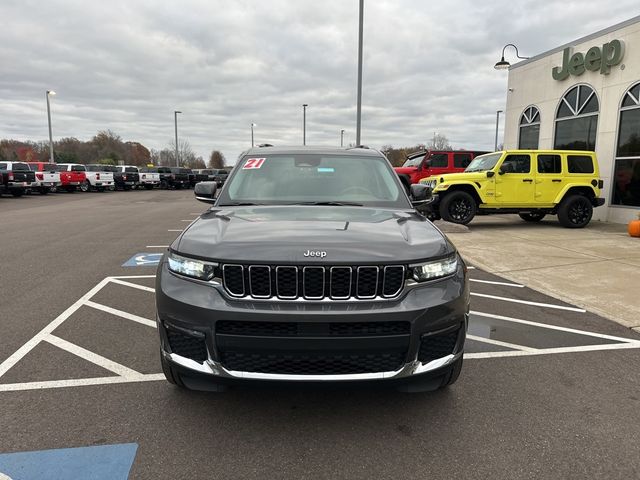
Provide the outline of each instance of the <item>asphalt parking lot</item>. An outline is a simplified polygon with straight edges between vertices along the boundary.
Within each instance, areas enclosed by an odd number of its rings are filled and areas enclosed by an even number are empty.
[[[0,199],[0,292],[3,329],[0,346],[0,473],[13,478],[69,478],[65,465],[103,462],[106,477],[131,479],[191,478],[640,478],[638,411],[640,407],[640,335],[595,315],[479,269],[471,269],[472,311],[464,367],[460,380],[447,391],[417,394],[339,388],[235,389],[219,394],[181,391],[168,384],[161,373],[154,320],[153,263],[176,235],[206,207],[194,200],[192,191],[130,191]]]

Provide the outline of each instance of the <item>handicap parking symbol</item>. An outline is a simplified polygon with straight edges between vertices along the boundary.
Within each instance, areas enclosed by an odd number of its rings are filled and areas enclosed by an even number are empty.
[[[83,447],[0,454],[0,480],[52,480],[75,479],[111,480],[127,480],[135,457],[138,445],[134,443]]]
[[[163,254],[161,253],[137,253],[125,262],[122,266],[125,267],[151,266],[157,266]]]

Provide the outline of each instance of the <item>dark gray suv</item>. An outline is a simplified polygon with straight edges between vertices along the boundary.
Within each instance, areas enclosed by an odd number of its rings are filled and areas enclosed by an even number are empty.
[[[416,209],[427,200],[428,187],[412,184],[409,197],[384,155],[366,148],[336,149],[263,147],[250,150],[243,155],[218,196],[215,182],[198,183],[195,198],[213,204],[174,241],[160,262],[156,283],[157,315],[163,370],[169,382],[188,388],[214,390],[233,382],[375,382],[405,390],[431,390],[453,384],[460,374],[469,310],[469,291],[466,266],[450,241]]]

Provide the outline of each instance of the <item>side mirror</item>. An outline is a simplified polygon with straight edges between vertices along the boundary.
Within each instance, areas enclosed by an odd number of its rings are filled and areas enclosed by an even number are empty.
[[[426,201],[431,197],[431,193],[432,189],[428,186],[423,184],[412,184],[410,187],[410,195],[413,205],[420,204]]]
[[[494,171],[487,171],[486,174],[487,178],[491,178],[494,177],[495,173]]]
[[[216,200],[216,194],[217,186],[216,182],[205,181],[197,183],[194,188],[194,193],[197,200],[207,203],[213,204]]]

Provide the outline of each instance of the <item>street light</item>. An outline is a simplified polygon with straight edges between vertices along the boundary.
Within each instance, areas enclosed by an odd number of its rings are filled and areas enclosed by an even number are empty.
[[[494,66],[495,69],[500,70],[504,70],[509,68],[510,67],[510,63],[506,61],[505,60],[504,55],[505,49],[509,46],[513,47],[515,49],[516,53],[516,57],[520,59],[527,59],[530,57],[524,57],[520,56],[518,50],[516,46],[512,44],[508,44],[503,47],[502,53],[501,60],[497,62]]]
[[[306,145],[306,109],[308,106],[308,104],[303,104],[303,145]]]
[[[251,144],[253,148],[254,146],[254,127],[258,125],[254,123],[251,123]]]
[[[343,147],[343,141],[345,130],[343,129],[342,128],[340,134],[341,132],[340,146]]]
[[[181,111],[174,111],[174,116],[175,136],[175,150],[176,162],[176,166],[179,167],[179,159],[178,140],[177,119],[177,114],[182,113]]]
[[[47,90],[46,93],[47,112],[48,118],[49,141],[50,157],[50,163],[54,163],[54,156],[52,136],[52,131],[51,120],[49,95],[56,95],[55,91]]]
[[[498,137],[499,121],[499,117],[501,112],[502,114],[502,110],[497,110],[496,113],[496,121],[495,138],[495,142],[494,151],[497,151],[498,149]]]
[[[359,7],[359,33],[358,56],[358,68],[357,101],[357,114],[356,137],[356,144],[357,146],[361,145],[361,114],[362,92],[362,77],[363,47],[363,20],[364,0],[360,0]]]

